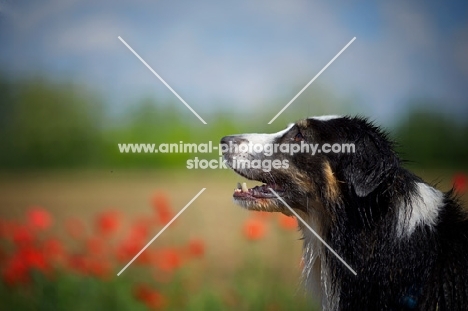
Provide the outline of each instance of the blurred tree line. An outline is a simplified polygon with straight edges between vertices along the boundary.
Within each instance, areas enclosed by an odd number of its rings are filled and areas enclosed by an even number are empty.
[[[433,108],[427,108],[424,102],[417,102],[414,107],[396,126],[391,136],[397,143],[397,150],[402,158],[408,161],[408,164],[414,167],[468,169],[468,119],[463,123],[458,123],[451,118],[437,111]],[[441,103],[438,107],[445,107]]]
[[[198,156],[193,154],[123,154],[119,152],[118,143],[195,143],[218,142],[223,135],[245,132],[271,132],[279,130],[290,121],[285,115],[279,118],[274,129],[265,122],[258,122],[253,113],[236,115],[231,111],[218,111],[206,118],[208,125],[202,125],[187,109],[176,102],[164,103],[147,98],[132,104],[126,113],[118,117],[110,117],[104,101],[89,89],[72,83],[53,83],[38,77],[23,81],[12,81],[0,76],[0,169],[80,168],[140,168],[185,167],[185,160]],[[409,160],[413,166],[437,168],[468,169],[468,122],[458,124],[432,110],[424,108],[415,108],[390,131],[393,137],[398,143],[398,149],[404,159]],[[318,92],[312,102],[319,103],[324,107],[331,101],[327,94]],[[318,114],[322,112],[314,106],[314,112],[300,110],[300,104],[288,109],[296,109],[299,116]],[[218,154],[197,155],[204,158],[217,158]],[[265,116],[265,120],[271,116]]]

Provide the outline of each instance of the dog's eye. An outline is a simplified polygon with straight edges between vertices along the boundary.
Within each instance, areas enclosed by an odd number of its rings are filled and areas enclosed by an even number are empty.
[[[294,141],[299,142],[304,140],[304,137],[303,136],[299,131],[294,138]]]

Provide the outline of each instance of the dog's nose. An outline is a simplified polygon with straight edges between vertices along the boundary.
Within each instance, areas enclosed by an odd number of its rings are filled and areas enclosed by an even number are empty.
[[[242,143],[248,143],[248,140],[239,136],[232,135],[234,136],[226,136],[222,138],[220,142],[222,145],[226,145],[233,144],[238,145]]]
[[[226,136],[221,139],[220,143],[221,143],[220,147],[223,154],[224,155],[234,153],[238,153],[239,151],[239,146],[242,144],[248,144],[249,140],[245,138],[244,138],[240,135],[234,135],[230,136]]]

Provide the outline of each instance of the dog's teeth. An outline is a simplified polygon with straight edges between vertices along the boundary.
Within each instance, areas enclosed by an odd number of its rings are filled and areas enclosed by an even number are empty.
[[[237,189],[242,189],[240,182],[238,182],[237,185]]]
[[[248,193],[248,189],[246,183],[242,183],[242,192],[246,193],[247,191]]]

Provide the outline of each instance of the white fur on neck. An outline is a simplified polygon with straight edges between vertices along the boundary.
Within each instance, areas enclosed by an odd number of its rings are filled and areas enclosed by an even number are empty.
[[[440,209],[443,205],[444,196],[442,192],[424,183],[417,183],[416,192],[410,200],[408,207],[404,202],[400,207],[397,231],[400,237],[409,236],[413,233],[418,226],[427,226],[432,227],[436,225]]]
[[[321,300],[322,310],[337,310],[339,303],[339,284],[335,284],[332,287],[330,271],[328,264],[324,256],[324,246],[309,229],[304,226],[299,221],[299,225],[303,233],[304,241],[304,252],[303,256],[304,264],[303,277],[306,283],[307,287],[309,287],[315,298]],[[323,221],[317,220],[321,218],[313,213],[301,215],[304,220],[320,235],[322,234],[322,227]]]
[[[342,116],[338,115],[324,115],[322,116],[318,116],[310,117],[310,119],[312,119],[322,121],[326,121],[334,119],[342,118]]]

